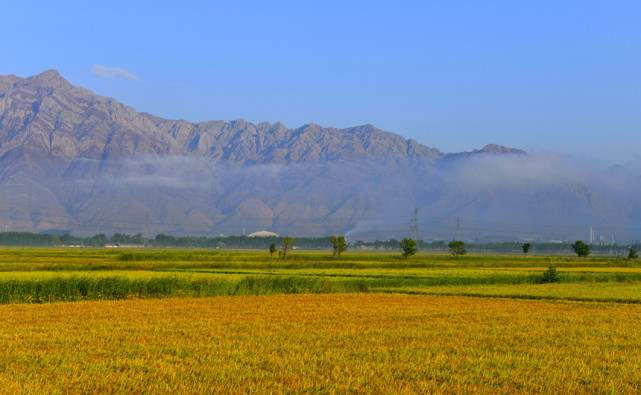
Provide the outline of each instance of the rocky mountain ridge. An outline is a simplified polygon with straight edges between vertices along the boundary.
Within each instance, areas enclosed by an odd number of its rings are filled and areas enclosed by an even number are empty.
[[[411,164],[422,161],[434,161],[448,156],[436,149],[422,145],[413,140],[366,125],[346,129],[326,128],[311,123],[295,129],[288,129],[281,123],[260,123],[256,125],[243,120],[192,123],[182,120],[168,120],[146,113],[140,113],[112,99],[95,95],[85,89],[72,86],[54,70],[49,70],[25,80],[14,76],[0,76],[0,156],[21,146],[67,160],[73,158],[105,159],[131,156],[136,153],[163,155],[203,156],[214,161],[223,160],[238,164],[253,163],[304,162],[355,158],[373,160],[383,163]],[[482,150],[475,150],[471,154],[523,152],[489,144]]]
[[[535,212],[529,216],[519,212],[524,203],[510,200],[510,194],[499,199],[486,191],[480,194],[452,187],[451,180],[462,173],[460,165],[484,157],[525,157],[524,151],[491,144],[477,151],[448,154],[370,125],[339,129],[310,124],[290,130],[281,123],[252,123],[242,120],[193,123],[182,120],[169,120],[137,111],[113,99],[99,96],[83,88],[73,86],[53,69],[32,77],[0,76],[0,219],[11,230],[72,232],[77,234],[144,232],[146,221],[152,233],[239,234],[265,229],[283,233],[317,235],[354,231],[387,232],[387,237],[405,232],[405,219],[414,206],[429,216],[451,218],[462,213],[483,220],[513,218],[515,214],[537,221],[549,214]],[[625,214],[591,191],[567,189],[540,194],[530,206],[540,207],[545,199],[575,199],[585,212],[598,211],[597,216],[619,219]],[[433,225],[435,237],[444,224]],[[549,218],[562,218],[558,210]],[[590,202],[583,201],[586,194],[593,196]]]

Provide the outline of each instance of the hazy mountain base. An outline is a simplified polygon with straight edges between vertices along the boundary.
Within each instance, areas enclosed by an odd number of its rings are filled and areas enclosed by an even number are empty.
[[[234,166],[210,162],[205,158],[140,155],[136,158],[102,161],[82,159],[73,161],[57,186],[48,190],[38,185],[36,177],[14,177],[2,181],[0,213],[28,230],[68,229],[75,234],[114,233],[144,233],[147,212],[151,234],[247,234],[265,228],[281,234],[318,235],[345,233],[352,238],[374,239],[401,238],[407,236],[413,207],[420,208],[421,238],[453,238],[455,234],[455,216],[462,217],[462,238],[474,239],[479,228],[479,238],[487,240],[514,239],[518,237],[551,238],[585,238],[588,224],[599,224],[599,230],[610,230],[618,239],[632,236],[634,231],[635,197],[602,182],[597,175],[587,176],[586,180],[561,175],[568,167],[557,167],[555,177],[524,172],[525,168],[552,161],[551,157],[486,157],[461,160],[453,167],[425,166],[386,166],[370,161],[342,161],[315,163]],[[24,191],[17,204],[15,191]],[[502,169],[514,169],[512,173],[500,173]],[[28,218],[27,222],[19,222],[19,218]],[[626,222],[631,228],[621,228]]]

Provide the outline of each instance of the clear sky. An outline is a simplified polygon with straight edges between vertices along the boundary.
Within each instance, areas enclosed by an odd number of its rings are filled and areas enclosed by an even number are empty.
[[[641,155],[641,1],[540,0],[534,1],[341,1],[155,1],[92,1],[7,1],[1,6],[0,39],[0,73],[26,77],[53,67],[72,83],[116,99],[137,109],[168,118],[181,118],[192,121],[244,119],[254,122],[282,122],[290,128],[313,122],[325,126],[345,127],[369,123],[447,152],[470,150],[491,142],[535,151],[563,151],[579,157],[597,157],[620,164]]]

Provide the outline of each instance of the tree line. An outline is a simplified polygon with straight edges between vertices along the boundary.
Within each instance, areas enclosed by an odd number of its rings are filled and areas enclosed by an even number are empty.
[[[527,242],[529,243],[515,242],[491,243],[472,243],[464,242],[466,252],[478,254],[524,254],[523,245],[528,244],[525,254],[544,255],[573,255],[576,253],[571,243]],[[629,253],[629,247],[641,252],[641,243],[638,242],[633,244],[616,244],[602,245],[594,244],[590,245],[591,252],[596,255],[613,256],[627,256]],[[352,245],[354,250],[378,251],[398,251],[401,241],[395,239],[387,240],[366,241],[360,240]],[[439,241],[428,242],[421,240],[417,240],[415,246],[418,252],[427,253],[441,253],[446,254],[451,252],[451,242]]]
[[[104,234],[100,234],[89,237],[79,237],[68,234],[61,235],[51,234],[42,234],[26,232],[0,232],[0,246],[77,246],[81,247],[130,246],[142,246],[147,245],[154,247],[240,249],[267,249],[271,243],[282,244],[282,238],[278,237],[220,236],[216,237],[174,236],[161,233],[147,240],[140,233],[133,235],[117,233],[110,237]],[[331,249],[333,245],[330,237],[297,237],[295,248],[311,250]]]
[[[283,237],[220,236],[214,237],[198,236],[174,236],[161,233],[147,241],[140,233],[133,235],[116,233],[109,237],[103,233],[88,237],[79,237],[68,234],[61,235],[24,232],[0,232],[0,246],[73,246],[94,247],[117,246],[140,246],[147,245],[154,247],[231,249],[269,249],[271,244],[281,246]],[[296,243],[292,248],[311,250],[320,250],[331,249],[338,257],[349,244],[350,251],[381,251],[396,252],[403,249],[400,241],[395,239],[370,241],[359,240],[348,244],[342,235],[336,238],[329,237],[296,237]],[[505,242],[503,243],[465,243],[465,250],[470,253],[523,254],[523,242]],[[531,242],[525,254],[554,255],[571,255],[575,253],[571,243],[537,243]],[[641,252],[641,242],[630,245],[615,244],[607,245],[590,244],[590,252],[594,255],[627,256],[630,248]],[[412,247],[422,253],[451,253],[449,242],[441,241],[428,242],[418,239]]]

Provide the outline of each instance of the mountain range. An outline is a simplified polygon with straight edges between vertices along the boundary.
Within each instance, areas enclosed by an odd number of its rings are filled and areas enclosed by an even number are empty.
[[[492,144],[471,152],[446,153],[369,125],[340,129],[310,124],[291,130],[281,123],[251,123],[243,120],[191,123],[184,120],[170,120],[135,110],[110,98],[103,97],[69,83],[53,69],[31,77],[0,76],[0,220],[7,230],[65,232],[80,235],[99,233],[162,233],[200,235],[243,234],[266,229],[280,234],[309,235],[347,234],[354,238],[407,237],[415,207],[418,211],[420,238],[453,238],[458,217],[463,238],[497,239],[578,237],[587,234],[587,226],[594,225],[609,237],[639,237],[635,227],[641,215],[638,198],[603,180],[618,180],[635,188],[641,178],[628,168],[607,170],[616,175],[602,178],[595,184],[585,175],[571,173],[576,169],[559,158],[539,160],[521,150]]]

